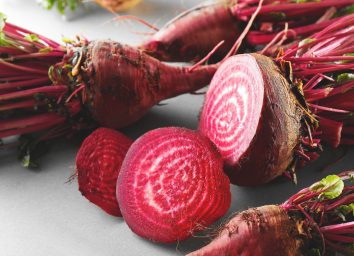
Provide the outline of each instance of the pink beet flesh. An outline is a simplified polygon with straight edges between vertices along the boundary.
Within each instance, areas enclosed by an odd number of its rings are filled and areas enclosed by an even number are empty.
[[[201,132],[212,140],[225,160],[228,165],[234,166],[248,148],[256,133],[260,118],[263,104],[264,93],[263,78],[256,60],[248,55],[239,55],[236,57],[232,57],[223,63],[213,78],[207,93],[200,120],[199,128]]]
[[[77,155],[76,162],[79,187],[80,192],[90,201],[100,207],[109,214],[120,217],[122,216],[119,207],[116,197],[116,181],[124,158],[129,148],[133,141],[117,131],[105,128],[99,128],[86,138],[81,147]]]
[[[221,157],[209,140],[196,132],[181,128],[162,128],[148,132],[136,141],[130,148],[122,165],[117,184],[117,196],[123,216],[130,228],[137,234],[145,238],[159,242],[173,242],[187,238],[195,231],[202,229],[224,215],[229,207],[231,198],[229,180],[223,172],[223,162]]]

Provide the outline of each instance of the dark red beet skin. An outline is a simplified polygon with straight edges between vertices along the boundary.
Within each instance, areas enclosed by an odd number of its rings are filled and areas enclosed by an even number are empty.
[[[211,3],[198,6],[183,13],[169,22],[140,47],[144,52],[164,61],[189,61],[201,59],[211,51],[220,41],[225,41],[223,45],[219,48],[213,56],[213,58],[219,59],[225,56],[232,46],[234,42],[240,34],[240,25],[232,15],[231,11],[225,3]]]
[[[103,126],[114,128],[120,128],[128,125],[134,122],[140,118],[153,106],[163,100],[169,98],[188,92],[192,92],[206,86],[210,81],[212,76],[216,70],[216,66],[204,66],[190,73],[186,67],[169,66],[153,58],[134,48],[127,45],[122,45],[113,41],[96,41],[89,44],[86,54],[82,70],[82,74],[86,82],[86,98],[89,99],[86,104],[90,110],[93,118]]]
[[[194,231],[200,230],[209,225],[225,214],[229,207],[231,198],[229,180],[223,172],[223,165],[222,158],[210,141],[205,137],[194,131],[182,128],[161,128],[149,132],[141,137],[131,146],[123,163],[117,182],[117,196],[123,217],[130,228],[137,234],[145,238],[158,242],[173,242],[185,239],[191,236]]]
[[[121,213],[119,207],[116,197],[116,182],[124,158],[130,146],[133,142],[132,140],[121,133],[107,128],[99,128],[86,138],[79,151],[76,158],[76,164],[79,188],[80,192],[90,201],[98,206],[111,215],[121,217]]]

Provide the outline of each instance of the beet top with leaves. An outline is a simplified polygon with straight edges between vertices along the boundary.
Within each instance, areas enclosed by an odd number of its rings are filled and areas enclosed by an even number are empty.
[[[112,41],[106,40],[88,42],[85,38],[78,38],[74,41],[66,40],[65,47],[47,38],[6,22],[3,14],[0,18],[0,139],[9,136],[44,131],[39,139],[44,140],[59,136],[97,124],[112,128],[120,128],[128,125],[138,120],[154,105],[165,99],[187,92],[193,92],[208,84],[216,70],[216,66],[200,66],[192,71],[187,67],[166,65],[135,48]]]
[[[309,187],[302,190],[292,196],[284,203],[280,205],[269,205],[247,210],[234,215],[219,231],[217,237],[208,245],[188,255],[189,256],[213,256],[228,255],[232,256],[245,255],[280,256],[295,256],[299,255],[318,256],[333,255],[337,252],[347,255],[354,255],[354,171],[350,171],[337,175],[330,175]]]

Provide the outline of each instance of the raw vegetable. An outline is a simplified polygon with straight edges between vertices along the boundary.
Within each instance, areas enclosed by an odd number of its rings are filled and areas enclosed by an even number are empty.
[[[188,238],[195,232],[204,228],[225,214],[229,207],[231,198],[229,180],[223,172],[223,163],[219,153],[207,138],[194,131],[182,128],[169,127],[157,129],[147,133],[134,142],[124,159],[117,183],[117,198],[125,221],[135,233],[145,238],[159,242],[171,242],[178,241]]]
[[[219,42],[224,41],[223,45],[213,54],[213,59],[219,59],[224,56],[227,51],[231,48],[236,38],[240,35],[241,25],[234,18],[229,8],[223,4],[217,3],[211,3],[198,6],[181,14],[169,22],[140,47],[147,53],[159,59],[166,61],[184,61],[197,60],[203,57],[211,51]]]
[[[67,44],[63,46],[44,37],[1,20],[0,35],[0,139],[9,136],[36,132],[45,130],[44,138],[52,138],[97,125],[114,128],[124,127],[138,120],[154,105],[167,98],[173,97],[186,92],[192,92],[208,84],[217,66],[197,67],[192,73],[188,67],[166,65],[134,48],[117,42],[106,40],[88,42],[84,37],[73,41],[66,40]]]
[[[142,1],[140,0],[94,0],[95,2],[107,10],[115,12],[124,11],[128,9],[132,8],[140,2]],[[51,9],[55,6],[62,15],[64,15],[65,11],[66,7],[67,8],[71,11],[75,11],[78,5],[82,4],[83,0],[42,0],[40,3],[43,7],[47,9]]]
[[[352,76],[354,65],[353,47],[354,37],[354,14],[344,17],[317,33],[293,46],[274,60],[259,54],[247,54],[234,56],[225,61],[215,75],[208,90],[201,115],[199,127],[200,131],[211,139],[222,155],[228,167],[227,171],[232,183],[240,185],[255,185],[267,182],[280,175],[285,174],[296,182],[296,176],[295,171],[305,163],[317,158],[321,150],[322,142],[334,147],[344,144],[353,144],[353,124],[352,114],[354,110],[353,98],[354,94],[354,83]]]
[[[133,141],[120,132],[111,129],[103,128],[99,128],[86,138],[82,144],[76,158],[76,166],[79,188],[80,192],[90,201],[100,207],[109,214],[120,217],[122,216],[119,207],[116,196],[116,185],[119,172],[124,158],[129,148]]]
[[[337,252],[347,255],[354,255],[354,188],[353,184],[354,172],[350,171],[339,175],[330,175],[320,181],[290,197],[286,202],[280,205],[269,205],[247,210],[233,216],[220,230],[217,236],[210,244],[199,250],[187,255],[189,256],[218,256],[261,255],[265,256],[269,255],[307,255],[311,256],[332,255]]]
[[[188,256],[234,256],[245,255],[272,256],[301,255],[316,256],[333,255],[337,252],[347,255],[354,255],[354,188],[353,184],[354,172],[352,171],[339,176],[331,175],[307,188],[302,190],[280,205],[268,205],[241,212],[232,217],[220,230],[217,236],[210,244],[195,252],[188,254]]]
[[[167,24],[140,46],[147,53],[161,60],[168,61],[195,61],[203,57],[213,49],[219,42],[224,41],[223,46],[218,49],[211,61],[223,58],[230,49],[233,43],[241,33],[256,11],[259,0],[240,0],[236,1],[219,1],[212,3],[200,5],[180,15]],[[242,52],[260,50],[266,48],[267,56],[278,52],[280,44],[284,47],[288,44],[302,39],[328,26],[340,16],[352,13],[354,0],[328,0],[314,1],[306,0],[302,1],[286,0],[265,0],[250,30],[247,34],[243,47]],[[267,47],[269,42],[275,47]]]

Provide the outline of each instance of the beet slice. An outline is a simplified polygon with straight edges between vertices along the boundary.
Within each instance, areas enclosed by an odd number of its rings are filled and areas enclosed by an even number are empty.
[[[270,58],[257,54],[244,54],[232,57],[225,61],[215,75],[208,90],[201,115],[199,127],[201,132],[212,140],[222,155],[227,166],[227,171],[232,183],[240,185],[255,185],[267,182],[282,174],[294,160],[294,149],[299,142],[302,112],[296,103],[296,99],[291,92],[290,85]]]
[[[187,129],[170,127],[157,129],[147,133],[134,142],[127,154],[122,166],[117,183],[117,197],[123,217],[130,228],[137,234],[145,238],[159,242],[174,242],[188,238],[195,231],[202,229],[224,215],[229,208],[231,198],[229,180],[223,172],[223,162],[220,155],[210,141],[205,137],[196,132]]]
[[[79,189],[83,196],[87,198],[91,202],[95,204],[111,215],[121,217],[121,213],[119,207],[116,197],[116,182],[124,158],[130,146],[133,142],[132,140],[121,133],[111,129],[103,128],[99,128],[85,139],[77,155],[76,162],[77,173],[78,177]]]

